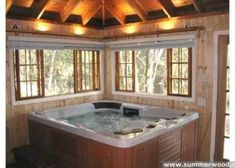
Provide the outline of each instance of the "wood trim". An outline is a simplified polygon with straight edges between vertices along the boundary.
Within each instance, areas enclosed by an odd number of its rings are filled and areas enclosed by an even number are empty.
[[[20,89],[21,91],[20,87],[20,83],[19,80],[20,82],[20,77],[19,72],[20,74],[19,63],[19,50],[15,50],[14,54],[16,63],[15,66],[14,64],[16,72],[14,73],[16,76],[15,80],[16,79],[15,83],[16,81],[17,85],[17,88],[15,88],[16,98],[16,100],[20,100],[20,93],[21,93]]]
[[[115,68],[116,66],[115,72],[116,86],[115,84],[116,91],[120,91],[119,80],[119,53],[117,50],[115,53],[115,59],[116,57],[115,61],[116,59],[115,64]]]
[[[132,90],[134,93],[135,89],[135,66],[136,62],[135,57],[135,51],[132,51]]]
[[[109,36],[104,36],[103,40],[107,40],[111,39],[110,40],[122,38],[135,37],[141,36],[154,35],[166,34],[173,33],[183,32],[198,31],[203,30],[206,28],[202,26],[194,26],[196,27],[184,28],[179,28],[168,30],[162,30],[147,32],[136,33],[130,34],[117,35]]]
[[[6,0],[6,12],[7,14],[13,4],[14,0]]]
[[[126,1],[132,8],[137,14],[141,19],[142,21],[146,21],[147,19],[146,15],[146,11],[141,7],[143,6],[139,4],[138,0],[126,0]]]
[[[35,5],[33,3],[32,12],[32,17],[39,19],[40,19],[44,12],[47,4],[51,1],[49,0],[39,0],[41,1],[37,1]]]
[[[226,103],[226,86],[227,66],[227,46],[229,42],[229,36],[227,35],[219,35],[218,38],[218,80],[217,99],[217,103],[216,108],[217,106],[216,121],[216,128],[215,151],[215,155],[214,157],[215,161],[221,161],[223,160],[224,142],[224,131],[225,123]]]
[[[167,16],[169,18],[173,17],[175,15],[174,8],[174,4],[170,1],[172,0],[158,0],[159,4],[160,4],[162,9]]]
[[[170,78],[172,75],[172,68],[170,68],[170,63],[171,61],[169,60],[172,60],[172,50],[173,49],[169,48],[167,50],[167,94],[168,96],[171,92],[172,94],[172,80],[170,80]]]

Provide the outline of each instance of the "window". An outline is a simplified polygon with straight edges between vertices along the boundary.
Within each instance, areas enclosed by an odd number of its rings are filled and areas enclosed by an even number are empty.
[[[157,94],[161,94],[166,95],[167,93],[167,69],[166,54],[166,49],[146,49],[142,50],[139,50],[135,51],[136,61],[136,69],[137,73],[136,78],[137,76],[136,85],[136,92],[145,93]]]
[[[43,51],[44,63],[44,76],[45,96],[50,96],[66,94],[72,93],[74,92],[74,88],[73,67],[73,50],[45,50]]]
[[[42,72],[43,68],[42,63],[42,58],[41,51],[33,50],[15,50],[14,55],[14,65],[15,75],[14,73],[15,81],[15,90],[16,100],[23,99],[35,98],[42,97],[43,95],[43,88],[41,80],[42,81],[43,81]]]
[[[138,93],[146,93],[164,95],[182,96],[189,97],[191,96],[191,80],[192,67],[191,63],[192,59],[192,48],[160,48],[156,49],[143,49],[139,50],[117,51],[116,54],[116,91],[130,91]]]
[[[99,51],[95,51],[73,50],[69,49],[63,50],[47,50],[25,49],[21,49],[19,50],[14,50],[14,72],[16,100],[20,100],[51,96],[60,95],[83,92],[86,91],[95,91],[100,89],[99,70]]]
[[[183,96],[187,96],[187,97],[191,96],[191,61],[192,49],[190,48],[172,48],[167,50],[168,71],[168,94],[171,95],[177,96],[178,95]]]
[[[75,65],[75,70],[76,74],[75,79],[77,82],[75,88],[77,93],[78,92],[95,90],[99,90],[99,52],[97,51],[83,51],[79,50],[81,51],[75,51],[75,57],[74,55]]]
[[[135,87],[135,68],[134,70],[135,64],[134,51],[119,51],[121,52],[116,52],[116,65],[117,69],[116,76],[116,86],[117,84],[116,90],[119,91],[126,91],[133,92]]]

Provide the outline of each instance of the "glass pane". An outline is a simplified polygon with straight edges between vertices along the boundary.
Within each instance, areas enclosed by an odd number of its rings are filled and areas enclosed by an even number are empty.
[[[231,116],[225,115],[225,131],[224,129],[225,135],[226,137],[230,137],[230,130],[229,117]]]
[[[125,63],[126,61],[126,56],[125,51],[120,51],[119,54],[119,63]]]
[[[179,68],[178,70],[179,66],[178,64],[172,64],[172,77],[175,78],[179,78],[179,73],[178,75]]]
[[[227,85],[226,89],[229,90],[230,90],[230,68],[227,68],[227,78],[226,87]]]
[[[164,95],[168,94],[167,93],[167,62],[166,49],[156,49],[156,51],[159,55],[159,57],[160,57],[156,63],[156,67],[153,68],[154,69],[156,68],[156,74],[153,76],[154,80],[153,84],[154,90],[153,88],[153,93]]]
[[[231,156],[230,155],[231,151],[230,153],[231,149],[230,139],[225,138],[224,141],[224,154],[223,158],[225,159],[229,159]]]
[[[182,80],[181,94],[186,95],[188,95],[188,88],[189,90],[188,85],[188,80]]]
[[[178,62],[179,60],[178,52],[178,48],[173,48],[172,51],[172,62]]]
[[[32,88],[32,96],[37,96],[38,94],[38,83],[36,82],[31,82]]]
[[[28,91],[27,82],[20,82],[20,87],[21,97],[27,97],[28,95]]]
[[[26,81],[27,77],[27,66],[20,66],[20,81]]]
[[[73,93],[74,91],[73,66],[73,50],[44,50],[44,67],[45,87],[45,95],[48,96],[65,94],[69,93]],[[85,68],[84,66],[83,69]]]
[[[186,78],[187,80],[188,76],[188,64],[183,64],[181,65],[182,69],[182,78]]]
[[[127,64],[127,77],[132,77],[132,64]]]
[[[172,93],[174,94],[178,94],[179,92],[178,93],[179,84],[179,80],[174,79],[173,81],[172,79]]]
[[[188,48],[182,48],[182,62],[188,62]]]
[[[120,64],[119,67],[119,76],[126,76],[125,69],[125,64]]]
[[[226,94],[226,113],[228,113],[229,115],[230,111],[230,93],[228,91]]]
[[[227,60],[227,66],[230,66],[230,45],[228,45],[228,49]]]
[[[28,66],[29,72],[28,77],[29,75],[29,80],[37,80],[38,76],[38,73],[37,66],[30,66],[29,68]]]
[[[132,51],[126,51],[127,59],[127,63],[132,63]]]
[[[132,90],[132,86],[133,86],[132,83],[133,85],[133,81],[132,78],[127,78],[127,90]]]
[[[126,90],[126,78],[121,78],[123,77],[119,78],[119,84],[120,90]]]
[[[18,50],[19,52],[19,64],[26,64],[27,63],[26,60],[26,51],[24,50]]]
[[[32,62],[29,64],[37,64],[37,61],[36,50],[30,50],[31,54],[30,62]]]

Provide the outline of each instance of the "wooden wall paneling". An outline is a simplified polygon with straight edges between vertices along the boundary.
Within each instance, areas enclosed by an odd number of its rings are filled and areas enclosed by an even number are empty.
[[[217,161],[221,161],[223,160],[224,142],[224,133],[225,123],[226,103],[226,86],[227,66],[227,47],[229,43],[229,36],[227,35],[220,35],[218,38],[218,68],[219,66],[218,73],[218,79],[217,104],[216,123],[216,141],[215,154],[214,159]]]
[[[186,125],[182,128],[182,132],[181,137],[182,138],[181,145],[181,160],[184,161],[189,161],[196,160],[196,154],[195,149],[197,148],[197,144],[196,140],[197,138],[197,126],[196,121],[195,121]]]
[[[9,11],[14,1],[15,0],[6,0],[6,13]]]

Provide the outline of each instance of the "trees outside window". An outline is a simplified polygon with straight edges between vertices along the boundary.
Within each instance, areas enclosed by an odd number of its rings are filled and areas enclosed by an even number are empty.
[[[138,93],[144,93],[165,95],[184,96],[191,97],[191,72],[192,64],[191,66],[192,56],[192,48],[159,48],[157,49],[144,49],[138,50],[120,51],[116,52],[116,91],[130,91]],[[128,87],[127,82],[130,77],[134,81],[130,90]],[[128,66],[134,69],[130,72],[135,72],[128,76]],[[132,61],[128,61],[128,53],[132,53]]]
[[[100,89],[99,68],[99,51],[93,50],[73,50],[69,49],[61,50],[47,50],[25,49],[18,50],[14,50],[14,72],[16,100],[30,99],[35,98],[75,93],[87,91],[95,91]]]

